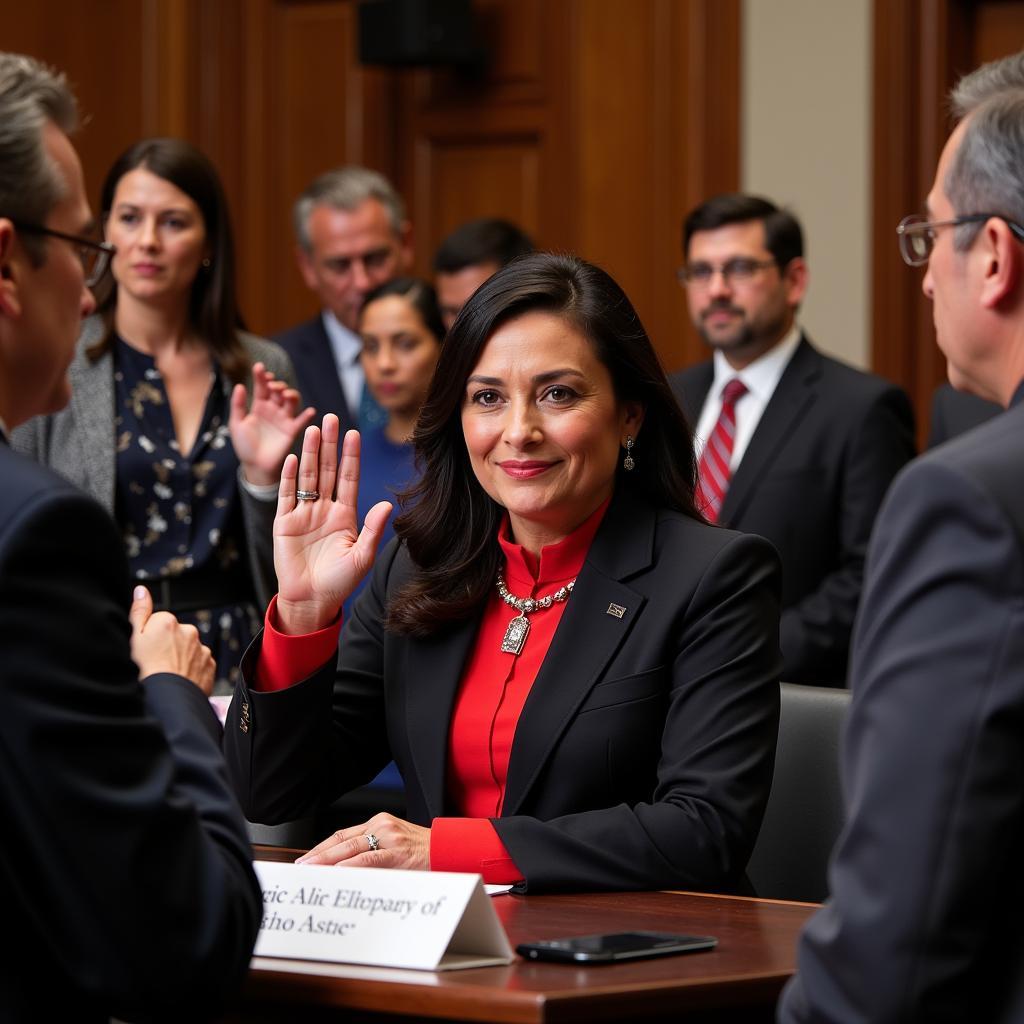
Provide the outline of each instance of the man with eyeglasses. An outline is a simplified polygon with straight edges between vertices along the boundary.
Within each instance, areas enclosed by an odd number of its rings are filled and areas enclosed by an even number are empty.
[[[0,901],[7,940],[0,964],[0,1020],[206,1019],[240,980],[248,964],[263,908],[243,819],[226,780],[220,749],[220,727],[205,696],[213,684],[213,660],[192,626],[182,627],[169,613],[154,613],[145,587],[129,605],[131,586],[121,538],[108,514],[91,498],[38,464],[11,451],[6,433],[32,417],[59,411],[70,399],[68,372],[83,318],[96,306],[88,287],[101,277],[113,247],[95,241],[79,160],[68,137],[77,125],[76,104],[62,77],[28,57],[0,52],[0,766]]]
[[[273,337],[291,356],[304,402],[316,407],[318,420],[331,411],[339,416],[342,432],[352,427],[381,425],[385,416],[367,389],[359,356],[362,344],[357,331],[359,316],[367,293],[407,271],[412,261],[412,232],[402,200],[384,176],[366,168],[351,166],[327,171],[312,182],[295,203],[293,215],[298,265],[307,287],[317,295],[323,308],[317,316]]]
[[[933,396],[928,447],[932,448],[987,421],[1003,409],[999,404],[964,391],[958,391],[947,383],[937,388]],[[937,229],[948,225],[929,223],[926,218],[918,215],[908,215],[896,228],[904,261],[913,266],[925,265],[933,248]],[[985,219],[972,216],[958,219],[957,224],[979,223]]]
[[[778,1016],[781,1022],[983,1021],[996,1024],[1024,1021],[1024,732],[1024,61],[1023,53],[982,67],[959,82],[951,97],[959,122],[942,151],[924,217],[906,218],[897,229],[905,262],[924,267],[923,290],[932,303],[937,340],[954,386],[998,403],[1008,411],[916,460],[896,479],[880,514],[869,555],[863,604],[854,635],[851,664],[852,701],[842,760],[847,823],[832,856],[830,900],[808,923],[800,942],[797,975],[784,992]]]
[[[786,681],[825,686],[844,686],[851,630],[861,590],[865,554],[875,516],[893,476],[914,455],[912,411],[906,393],[890,383],[826,356],[813,346],[797,322],[797,312],[809,284],[801,228],[794,215],[761,197],[726,193],[693,209],[684,222],[684,266],[678,271],[694,325],[713,352],[713,359],[675,374],[670,381],[694,430],[698,461],[698,504],[708,519],[730,528],[762,535],[775,543],[783,563],[781,643]]]

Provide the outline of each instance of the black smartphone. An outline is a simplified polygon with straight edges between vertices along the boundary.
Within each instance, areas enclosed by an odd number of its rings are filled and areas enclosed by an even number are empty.
[[[612,963],[621,961],[713,949],[717,944],[716,937],[647,932],[626,932],[578,936],[519,944],[516,948],[517,953],[526,959],[575,963]]]

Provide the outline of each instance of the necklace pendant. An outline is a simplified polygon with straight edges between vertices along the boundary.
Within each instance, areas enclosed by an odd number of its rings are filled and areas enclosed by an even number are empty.
[[[522,651],[529,632],[530,626],[529,622],[525,615],[520,614],[510,621],[504,635],[500,651],[518,656]]]

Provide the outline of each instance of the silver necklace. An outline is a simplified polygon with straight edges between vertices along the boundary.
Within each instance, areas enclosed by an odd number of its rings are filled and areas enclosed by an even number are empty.
[[[550,608],[554,603],[566,601],[574,588],[575,578],[550,595],[540,599],[516,597],[507,588],[500,572],[497,578],[497,587],[499,595],[505,603],[521,613],[510,621],[504,635],[500,649],[504,653],[509,653],[518,656],[522,651],[530,629],[530,624],[526,616],[536,611]]]

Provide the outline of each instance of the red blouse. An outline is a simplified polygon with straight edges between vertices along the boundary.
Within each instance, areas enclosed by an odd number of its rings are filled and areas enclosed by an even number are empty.
[[[529,614],[530,630],[520,656],[503,653],[500,648],[508,624],[518,613],[503,602],[495,589],[491,593],[474,646],[461,681],[450,724],[447,771],[449,795],[461,817],[435,818],[431,826],[430,859],[432,869],[481,873],[487,883],[510,883],[522,878],[489,819],[500,816],[512,744],[517,722],[566,606],[566,601]],[[517,597],[543,597],[553,593],[578,575],[607,507],[607,501],[563,541],[543,548],[539,559],[508,538],[508,521],[503,522],[498,539],[506,560],[505,579],[508,590]],[[256,669],[257,690],[283,689],[309,676],[334,656],[341,622],[307,636],[287,636],[276,629],[276,597],[267,610],[265,636]]]

